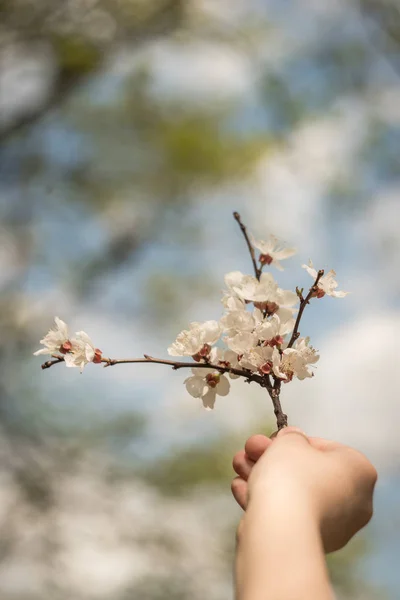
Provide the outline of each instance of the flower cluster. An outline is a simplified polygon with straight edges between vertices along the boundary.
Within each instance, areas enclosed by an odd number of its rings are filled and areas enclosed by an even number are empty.
[[[226,312],[219,321],[192,322],[187,330],[183,330],[167,351],[173,356],[189,356],[198,362],[225,368],[230,377],[238,377],[230,369],[241,370],[243,374],[266,376],[282,382],[288,382],[295,378],[302,380],[313,375],[312,367],[319,359],[317,352],[309,343],[309,338],[292,337],[295,328],[299,294],[288,290],[281,289],[270,272],[261,272],[264,265],[273,265],[282,270],[279,260],[291,257],[296,251],[292,249],[279,248],[277,239],[272,236],[268,242],[252,240],[253,247],[260,249],[260,276],[256,277],[236,271],[228,273],[225,277],[226,290],[221,300]],[[230,388],[229,380],[218,369],[193,367],[192,376],[185,380],[186,388],[191,395],[202,399],[205,409],[213,408],[217,395],[226,396]],[[309,296],[322,298],[325,294],[335,297],[344,297],[347,293],[336,291],[335,272],[331,271],[324,277],[317,274],[310,260],[309,266],[304,265],[308,272],[318,283]]]
[[[313,279],[309,292],[303,296],[303,289],[294,291],[281,289],[271,273],[263,271],[269,265],[283,271],[281,261],[294,255],[297,250],[281,245],[273,235],[266,241],[259,241],[249,237],[238,213],[233,213],[246,241],[254,268],[254,276],[232,271],[225,275],[225,290],[222,297],[223,314],[219,321],[192,322],[187,329],[181,332],[167,350],[171,357],[191,357],[191,361],[182,362],[150,357],[127,359],[116,359],[104,358],[101,351],[95,347],[87,334],[81,330],[71,337],[66,324],[59,317],[55,318],[56,327],[50,330],[40,342],[44,347],[33,354],[37,355],[48,354],[53,358],[41,365],[45,369],[62,362],[68,367],[80,367],[81,373],[88,362],[103,363],[105,367],[125,363],[152,363],[167,365],[174,369],[191,368],[192,373],[184,382],[190,395],[202,400],[205,409],[213,409],[217,395],[226,396],[230,390],[230,379],[242,377],[249,382],[256,382],[267,390],[272,400],[277,421],[278,430],[287,425],[287,417],[282,410],[279,397],[281,384],[290,382],[295,378],[302,380],[313,376],[313,367],[319,359],[317,351],[310,345],[308,337],[300,337],[299,326],[304,310],[311,300],[322,298],[327,295],[336,298],[344,298],[347,292],[337,290],[336,273],[332,270],[325,275],[323,270],[316,271],[311,260],[303,267]],[[256,259],[255,249],[261,253]]]
[[[49,355],[54,356],[63,355],[63,359],[67,367],[80,367],[81,373],[88,362],[99,363],[102,361],[102,352],[97,348],[95,348],[89,336],[83,331],[76,332],[74,337],[69,336],[68,328],[66,323],[57,317],[55,317],[55,328],[51,329],[41,341],[39,342],[45,347],[36,351],[33,355]]]

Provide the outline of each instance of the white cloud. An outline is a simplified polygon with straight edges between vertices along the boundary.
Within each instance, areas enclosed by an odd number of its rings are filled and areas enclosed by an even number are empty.
[[[321,359],[314,379],[303,383],[284,388],[284,403],[293,423],[303,428],[310,434],[330,438],[353,446],[365,452],[378,467],[390,469],[400,462],[400,447],[398,433],[398,424],[400,417],[400,406],[398,388],[398,376],[400,325],[400,313],[379,313],[364,316],[344,327],[334,330],[320,347]]]
[[[175,99],[184,97],[191,102],[202,103],[209,101],[225,100],[247,94],[254,81],[254,74],[252,64],[246,59],[245,55],[226,45],[217,42],[193,41],[170,41],[154,44],[149,50],[149,70],[152,81],[150,88],[154,94]]]
[[[399,271],[400,255],[400,242],[399,238],[400,228],[400,186],[398,185],[393,187],[384,189],[375,199],[369,208],[365,213],[360,225],[363,230],[365,244],[371,253],[371,259],[379,258],[380,277],[386,288],[393,285],[400,286],[400,275]]]
[[[365,111],[362,104],[350,98],[336,107],[332,114],[303,124],[289,136],[285,145],[274,154],[268,153],[260,160],[255,170],[253,188],[254,201],[249,203],[249,207],[254,213],[253,221],[259,223],[260,228],[268,229],[287,240],[304,248],[304,241],[307,240],[307,249],[310,253],[316,250],[320,253],[324,253],[326,234],[324,224],[325,215],[326,195],[333,183],[351,176],[356,153],[364,138]]]

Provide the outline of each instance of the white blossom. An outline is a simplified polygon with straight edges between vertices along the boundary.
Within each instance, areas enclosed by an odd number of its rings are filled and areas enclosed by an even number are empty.
[[[222,303],[225,308],[229,311],[246,310],[246,306],[244,300],[240,298],[236,295],[228,294],[230,293],[225,293],[221,300]]]
[[[273,347],[271,346],[266,346],[258,346],[250,349],[241,356],[240,361],[240,366],[246,369],[253,371],[258,371],[262,374],[269,374],[272,370],[273,365],[272,361]]]
[[[319,293],[317,291],[317,296],[321,297],[326,294],[333,297],[338,298],[342,298],[346,296],[349,292],[341,291],[336,290],[338,284],[335,279],[337,273],[333,270],[330,270],[327,274],[321,277],[319,281],[317,286]],[[303,264],[302,266],[309,274],[314,280],[316,279],[318,274],[316,270],[313,265],[313,263],[310,258],[308,265]]]
[[[272,355],[273,371],[275,376],[282,379],[290,381],[294,376],[296,356],[297,354],[295,350],[291,349],[287,349],[281,354],[277,348],[274,347]]]
[[[35,356],[46,354],[52,355],[56,353],[60,353],[64,354],[70,350],[72,346],[69,336],[67,324],[58,317],[55,317],[55,328],[50,329],[44,338],[39,342],[45,347],[33,352]]]
[[[213,347],[210,353],[210,363],[228,368],[236,368],[240,367],[238,354],[233,351],[229,349],[225,349],[217,347]],[[235,379],[241,376],[230,372],[228,374],[231,379]]]
[[[289,311],[290,318],[282,322],[278,314],[274,314],[269,318],[263,319],[256,327],[255,331],[260,341],[267,341],[282,338],[287,334],[293,331],[295,320]],[[287,312],[285,316],[288,316]]]
[[[40,342],[46,347],[33,353],[36,355],[47,354],[62,354],[66,367],[79,367],[82,372],[85,365],[90,362],[101,363],[102,352],[95,347],[88,335],[83,331],[77,332],[74,337],[69,337],[67,324],[57,317],[55,317],[56,328],[50,330],[46,336]]]
[[[268,241],[259,241],[251,237],[251,241],[254,247],[258,249],[261,253],[259,259],[261,264],[274,265],[277,269],[282,271],[283,267],[281,266],[280,261],[288,258],[296,254],[297,250],[294,248],[288,248],[281,245],[275,236],[271,235]]]
[[[172,356],[194,356],[206,347],[206,356],[213,345],[218,341],[221,333],[221,328],[218,322],[214,320],[210,320],[203,323],[195,322],[190,323],[188,330],[184,330],[180,333],[178,335],[175,341],[168,349],[168,353]]]
[[[238,354],[242,354],[252,348],[257,346],[258,338],[256,334],[251,332],[240,332],[235,335],[231,337],[224,338],[224,340],[229,349],[233,351]]]
[[[301,380],[307,377],[313,377],[313,372],[308,369],[308,365],[312,365],[319,361],[320,356],[317,353],[317,352],[313,347],[309,345],[310,337],[304,338],[299,338],[295,343],[293,347],[298,353],[299,357],[296,370],[296,374],[297,378]]]
[[[232,336],[240,332],[250,332],[254,330],[256,324],[254,316],[249,312],[245,310],[234,310],[229,312],[220,319],[220,322],[223,332],[228,334],[228,336]]]
[[[186,388],[190,395],[196,398],[201,398],[205,409],[209,410],[213,408],[216,400],[216,395],[225,396],[229,393],[230,387],[230,383],[226,376],[213,369],[201,368],[192,368],[192,376],[188,378],[184,381]]]
[[[273,349],[272,357],[273,371],[276,376],[285,380],[290,381],[295,376],[301,380],[314,375],[308,366],[314,364],[319,360],[319,356],[313,348],[309,344],[309,338],[304,339],[298,339],[293,348],[286,348],[281,354],[277,348]]]
[[[238,271],[228,273],[225,277],[225,282],[229,290],[235,294],[241,299],[258,303],[263,303],[268,302],[272,304],[276,304],[276,311],[280,306],[291,307],[298,302],[298,298],[297,293],[279,288],[271,273],[262,273],[259,282],[256,277],[245,275]]]
[[[95,347],[89,336],[83,331],[75,333],[76,337],[72,339],[72,349],[64,356],[64,360],[67,367],[79,367],[81,372],[82,372],[86,364],[93,362],[97,363],[101,362],[101,351]]]

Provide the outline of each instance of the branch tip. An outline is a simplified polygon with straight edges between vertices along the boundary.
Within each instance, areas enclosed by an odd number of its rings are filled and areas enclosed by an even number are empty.
[[[292,335],[288,344],[287,348],[291,348],[300,335],[300,333],[298,330],[303,313],[305,308],[307,304],[309,304],[310,300],[317,291],[318,289],[318,283],[321,278],[324,274],[324,270],[320,269],[317,273],[317,276],[306,297],[303,297],[303,287],[301,290],[296,286],[296,292],[300,300],[300,306],[293,331]]]
[[[240,215],[236,210],[233,215],[238,224],[245,239],[251,259],[253,266],[255,276],[259,281],[261,275],[262,269],[257,266],[254,249],[251,243],[248,235],[247,230],[241,219]]]

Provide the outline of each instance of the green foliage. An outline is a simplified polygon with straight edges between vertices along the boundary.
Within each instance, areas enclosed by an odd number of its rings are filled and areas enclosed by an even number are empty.
[[[210,442],[205,445],[197,445],[179,450],[172,451],[168,457],[157,461],[155,465],[143,472],[143,476],[147,482],[157,487],[164,495],[177,496],[185,494],[198,485],[209,485],[224,486],[229,490],[229,482],[233,475],[231,464],[234,446],[231,440],[224,442]]]
[[[58,35],[53,38],[53,46],[57,56],[61,71],[65,74],[67,73],[76,74],[89,74],[98,66],[101,57],[101,53],[94,43],[81,37],[65,36]]]
[[[173,448],[165,458],[159,458],[155,464],[146,469],[143,473],[144,478],[151,484],[158,488],[164,495],[179,496],[189,492],[199,485],[215,486],[228,492],[231,480],[235,475],[232,466],[233,455],[243,446],[246,439],[256,431],[264,431],[267,436],[273,432],[269,423],[262,424],[258,422],[240,434],[223,433],[219,438],[209,439],[204,443],[199,443],[183,448]]]

